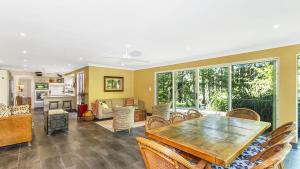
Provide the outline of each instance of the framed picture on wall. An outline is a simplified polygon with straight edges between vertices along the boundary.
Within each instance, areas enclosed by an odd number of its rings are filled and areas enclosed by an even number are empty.
[[[120,92],[124,91],[124,77],[107,76],[104,76],[104,91],[107,92]]]

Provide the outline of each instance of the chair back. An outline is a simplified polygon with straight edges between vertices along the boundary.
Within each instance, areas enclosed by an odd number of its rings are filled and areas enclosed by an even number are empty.
[[[270,133],[269,134],[268,136],[272,138],[277,136],[281,134],[282,133],[287,132],[285,131],[295,130],[296,128],[296,123],[294,122],[288,122],[284,124],[275,129]]]
[[[146,121],[145,127],[147,132],[147,130],[149,130],[161,127],[170,125],[170,122],[159,116],[150,116]]]
[[[155,142],[141,137],[137,137],[136,139],[138,143],[141,154],[145,164],[146,169],[194,169],[195,167],[191,165],[188,161],[181,156],[175,152]]]
[[[113,109],[113,128],[116,130],[122,130],[129,129],[133,126],[134,122],[134,107],[118,107]]]
[[[265,148],[270,147],[276,144],[290,143],[295,137],[296,135],[296,131],[294,130],[290,130],[285,132],[284,132],[280,134],[275,137],[273,137],[269,140],[262,144],[262,148],[263,147]]]
[[[187,113],[187,119],[190,120],[191,119],[203,117],[203,113],[202,115],[198,110],[194,109],[189,109]]]
[[[152,115],[159,116],[165,119],[165,120],[169,120],[170,118],[170,108],[171,104],[169,103],[165,104],[162,104],[153,106],[152,109]]]
[[[233,117],[246,119],[260,121],[260,115],[256,112],[253,110],[245,108],[237,108],[232,110],[225,115],[228,117]]]
[[[172,123],[176,123],[181,122],[187,120],[187,116],[185,114],[178,112],[173,112],[171,116],[170,121]]]
[[[258,169],[281,168],[281,166],[286,156],[290,151],[291,149],[291,145],[287,143],[283,144],[277,144],[261,152],[254,156],[249,159],[252,163],[253,162],[260,160],[262,162],[259,164],[252,168],[254,169]]]

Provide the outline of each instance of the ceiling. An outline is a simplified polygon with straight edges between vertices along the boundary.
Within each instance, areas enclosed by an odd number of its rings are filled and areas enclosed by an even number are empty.
[[[0,67],[4,68],[17,69],[28,71],[43,71],[49,73],[58,73],[67,72],[82,66],[91,65],[131,69],[139,69],[193,60],[197,60],[237,53],[281,46],[300,43],[300,0],[229,0],[223,1],[215,0],[104,0],[3,0],[0,3]],[[128,55],[124,56],[127,48]]]

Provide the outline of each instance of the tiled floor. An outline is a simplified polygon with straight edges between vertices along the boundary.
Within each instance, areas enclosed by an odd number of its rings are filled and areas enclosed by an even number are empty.
[[[135,136],[144,136],[144,128],[142,127],[133,129],[130,135],[126,132],[113,133],[91,122],[77,122],[76,115],[70,115],[69,133],[57,133],[51,136],[46,135],[43,128],[43,117],[41,111],[34,111],[34,137],[31,148],[26,145],[28,144],[17,145],[1,148],[0,149],[0,169],[84,169],[141,169],[145,167],[139,153],[137,145],[135,141]],[[285,162],[286,169],[296,169],[300,164],[300,150],[292,150]]]
[[[0,169],[41,169],[39,168],[48,169],[119,169],[140,169],[145,167],[139,153],[138,147],[134,138],[139,135],[144,136],[144,128],[142,127],[133,129],[130,135],[126,132],[113,133],[92,122],[77,122],[76,114],[70,115],[69,132],[65,133],[60,132],[49,136],[45,134],[43,126],[43,117],[41,111],[35,111],[34,116],[34,136],[32,146],[28,148],[27,144],[10,146],[8,147],[0,148]]]

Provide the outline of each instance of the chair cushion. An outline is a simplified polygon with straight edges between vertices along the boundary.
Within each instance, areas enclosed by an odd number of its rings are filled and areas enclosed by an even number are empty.
[[[252,161],[242,159],[238,159],[236,160],[227,168],[213,164],[211,166],[212,169],[250,169],[254,167],[255,165],[260,163],[259,161],[255,163],[250,162]]]
[[[263,135],[259,136],[252,144],[253,145],[261,145],[270,139],[267,138],[269,137],[267,137]]]
[[[2,104],[0,104],[0,118],[3,117],[7,117],[11,115],[11,111],[6,105]]]
[[[68,112],[67,112],[62,109],[57,109],[55,110],[49,110],[48,113],[49,115],[58,114],[68,114]]]

